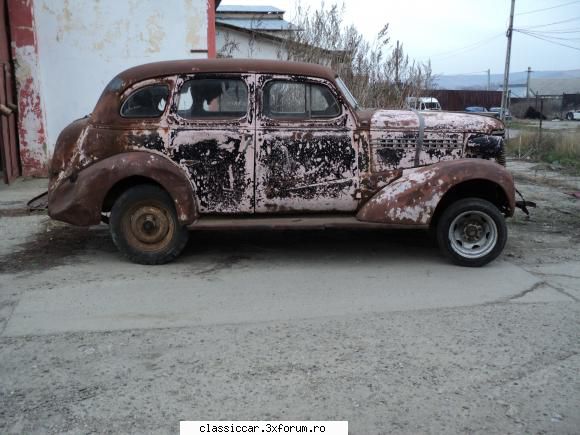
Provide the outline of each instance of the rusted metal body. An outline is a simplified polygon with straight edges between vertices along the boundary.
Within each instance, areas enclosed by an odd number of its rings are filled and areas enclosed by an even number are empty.
[[[399,225],[415,225],[424,226],[429,224],[444,196],[455,187],[470,180],[475,180],[479,183],[486,182],[497,186],[499,195],[496,202],[502,205],[508,215],[512,214],[515,207],[515,194],[513,179],[502,166],[492,162],[472,159],[464,160],[445,161],[437,164],[404,170],[399,178],[387,185],[361,207],[356,216],[361,221]]]
[[[70,124],[59,137],[50,169],[49,213],[54,218],[78,225],[94,225],[109,211],[116,196],[132,184],[150,181],[161,186],[173,197],[180,223],[192,227],[201,218],[211,216],[266,216],[272,214],[338,213],[369,222],[392,225],[428,226],[445,193],[464,182],[483,180],[496,186],[505,196],[499,199],[505,215],[512,215],[514,207],[513,179],[502,165],[480,159],[501,160],[503,149],[503,124],[493,118],[457,113],[386,110],[358,110],[340,90],[335,74],[329,69],[316,65],[289,62],[223,59],[162,62],[137,67],[121,73],[108,84],[91,115]],[[247,90],[247,109],[237,118],[187,118],[179,111],[179,91],[187,82],[212,78],[240,80]],[[324,88],[336,103],[335,116],[274,118],[265,109],[265,88],[273,82],[303,83]],[[169,89],[168,100],[159,117],[126,118],[121,115],[121,106],[134,92],[153,84],[163,84]]]

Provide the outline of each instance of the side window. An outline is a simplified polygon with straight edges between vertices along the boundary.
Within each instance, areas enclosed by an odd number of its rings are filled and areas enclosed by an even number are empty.
[[[340,113],[340,107],[338,103],[328,87],[320,85],[310,84],[311,106],[311,117],[315,118],[318,117],[337,117]]]
[[[243,80],[239,79],[194,79],[186,81],[182,86],[179,93],[178,98],[177,112],[179,116],[187,119],[210,118],[240,118],[246,115],[248,103],[248,93],[246,85]]]
[[[275,119],[290,119],[294,118],[298,119],[315,118],[332,118],[340,115],[341,111],[340,106],[329,88],[323,85],[317,84],[282,81],[278,81],[267,82],[264,92],[264,113],[269,117]]]
[[[275,81],[267,84],[264,94],[265,104],[265,113],[272,118],[308,118],[307,84],[302,83],[289,82],[281,81]]]
[[[169,87],[164,84],[158,84],[142,87],[134,92],[126,99],[121,108],[121,116],[129,118],[158,117],[162,115],[166,107],[169,95]]]

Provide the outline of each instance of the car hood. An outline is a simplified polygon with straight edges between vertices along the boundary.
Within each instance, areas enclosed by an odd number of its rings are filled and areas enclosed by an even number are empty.
[[[367,111],[361,112],[362,117],[370,127],[371,130],[385,130],[414,131],[419,130],[420,124],[419,116],[423,117],[425,130],[436,131],[457,132],[479,132],[489,134],[505,129],[503,123],[493,117],[474,114],[438,111],[427,111],[417,112],[405,110],[380,110]]]

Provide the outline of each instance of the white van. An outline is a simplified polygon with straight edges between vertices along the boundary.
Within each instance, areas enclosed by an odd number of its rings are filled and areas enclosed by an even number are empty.
[[[419,110],[423,111],[430,110],[438,110],[438,111],[442,110],[440,104],[436,98],[432,97],[406,97],[406,108],[413,110]]]

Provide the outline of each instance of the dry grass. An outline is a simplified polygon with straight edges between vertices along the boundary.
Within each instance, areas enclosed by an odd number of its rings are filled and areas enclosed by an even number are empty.
[[[560,130],[542,130],[541,135],[538,129],[524,129],[519,136],[509,140],[507,144],[507,150],[509,155],[521,158],[529,158],[550,163],[560,164],[564,166],[572,167],[580,170],[580,129]]]
[[[290,20],[300,31],[288,32],[277,47],[279,59],[316,63],[331,67],[337,72],[358,101],[361,107],[376,108],[403,108],[407,96],[427,96],[426,89],[432,89],[434,80],[429,62],[423,63],[412,60],[404,51],[403,44],[391,41],[387,23],[372,42],[367,41],[355,27],[344,23],[344,4],[331,3],[327,6],[323,1],[317,9],[306,7],[298,0],[295,4],[295,9]],[[216,56],[225,58],[237,57],[240,47],[240,43],[226,33],[224,42]],[[253,34],[249,42],[248,54],[244,57],[254,57],[255,35]],[[259,28],[259,19],[255,24]]]
[[[420,63],[412,60],[404,52],[402,43],[398,44],[392,42],[388,33],[389,28],[387,23],[372,42],[367,41],[355,27],[344,24],[344,5],[331,4],[327,7],[323,2],[318,9],[310,9],[297,2],[296,9],[291,20],[301,31],[290,34],[280,54],[284,59],[326,64],[336,70],[362,107],[402,108],[407,96],[424,96],[424,90],[432,87],[433,79],[430,63]]]

